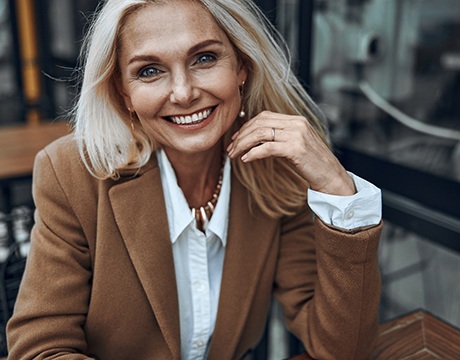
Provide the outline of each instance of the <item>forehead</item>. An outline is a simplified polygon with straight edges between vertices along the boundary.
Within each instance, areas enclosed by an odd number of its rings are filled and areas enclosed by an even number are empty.
[[[141,51],[145,48],[156,50],[171,50],[199,42],[202,40],[214,39],[219,40],[225,43],[229,42],[225,33],[217,23],[212,15],[201,3],[191,0],[169,0],[149,4],[141,7],[126,17],[120,33],[122,49],[129,51]]]

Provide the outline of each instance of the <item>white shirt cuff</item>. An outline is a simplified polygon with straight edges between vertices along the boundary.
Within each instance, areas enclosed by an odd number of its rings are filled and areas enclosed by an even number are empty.
[[[313,212],[326,224],[349,230],[360,227],[375,225],[380,223],[382,216],[382,210],[381,190],[369,182],[349,172],[348,172],[354,181],[357,193],[351,196],[339,196],[326,194],[308,189],[308,203]]]

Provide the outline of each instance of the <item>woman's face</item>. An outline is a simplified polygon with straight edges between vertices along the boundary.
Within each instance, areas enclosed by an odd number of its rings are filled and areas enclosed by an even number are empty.
[[[121,35],[121,48],[119,60],[122,80],[122,89],[126,106],[136,113],[143,127],[150,137],[163,146],[166,151],[178,151],[191,154],[209,150],[220,140],[235,120],[240,108],[240,87],[247,77],[246,70],[238,60],[234,49],[225,34],[208,11],[194,1],[184,0],[173,0],[149,5],[128,16]]]

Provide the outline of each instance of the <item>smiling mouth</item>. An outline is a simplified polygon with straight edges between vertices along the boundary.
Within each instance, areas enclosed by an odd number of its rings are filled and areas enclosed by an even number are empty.
[[[165,118],[175,124],[182,125],[188,125],[197,124],[201,122],[207,118],[212,113],[215,108],[216,107],[213,107],[208,109],[188,115],[178,116],[171,116]]]

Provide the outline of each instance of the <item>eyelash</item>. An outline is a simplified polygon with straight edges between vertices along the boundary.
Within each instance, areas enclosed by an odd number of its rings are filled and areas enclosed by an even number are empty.
[[[140,78],[149,78],[154,77],[160,74],[161,72],[161,71],[152,66],[148,66],[148,67],[143,68],[139,71],[138,76]],[[155,74],[153,74],[147,75],[146,72],[150,70],[154,70],[155,72]]]
[[[218,59],[217,58],[215,54],[210,53],[206,53],[204,54],[200,54],[197,58],[196,64],[201,64],[206,63],[213,62]],[[204,58],[208,58],[204,61],[200,61]]]
[[[143,68],[138,72],[138,77],[142,79],[151,78],[155,77],[161,74],[163,72],[162,71],[152,66],[148,66]],[[198,55],[197,59],[195,63],[195,64],[199,65],[208,64],[216,61],[218,57],[214,54],[210,53],[204,53],[206,54],[202,54]],[[147,72],[153,70],[156,72],[153,74],[148,75]]]

